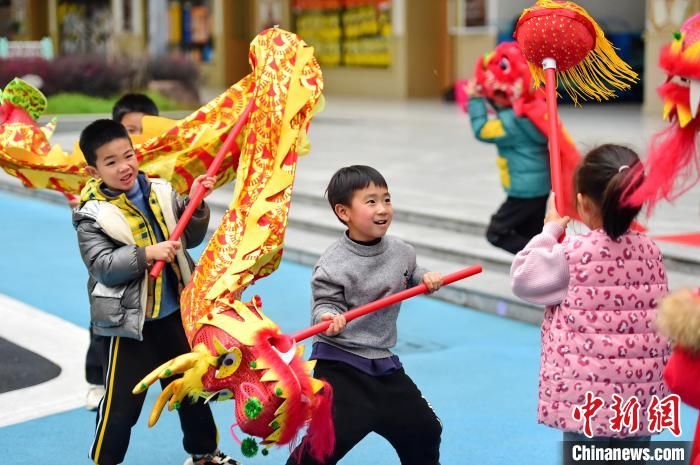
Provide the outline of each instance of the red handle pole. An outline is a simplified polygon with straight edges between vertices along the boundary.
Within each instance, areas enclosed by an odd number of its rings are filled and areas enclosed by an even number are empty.
[[[357,318],[410,298],[428,292],[428,288],[424,283],[358,307],[345,313],[346,322],[349,322]],[[328,320],[319,323],[290,335],[293,340],[297,342],[325,331],[330,325],[332,321]],[[482,265],[475,265],[447,275],[443,277],[443,285],[447,285],[452,283],[482,272]]]
[[[225,156],[230,150],[236,138],[246,123],[254,105],[255,95],[253,94],[248,104],[238,120],[228,135],[223,145],[219,150],[207,171],[207,176],[214,176],[218,171],[222,163]],[[169,240],[179,240],[194,212],[199,206],[204,197],[206,190],[205,186],[199,185],[191,197],[188,205],[179,220],[175,228],[171,233]],[[159,276],[165,264],[161,259],[155,263],[150,272],[150,276],[155,279]]]
[[[557,210],[561,215],[565,211],[563,203],[563,188],[561,176],[561,157],[559,143],[559,132],[557,102],[556,67],[556,61],[551,58],[546,58],[542,63],[545,74],[546,99],[547,103],[549,124],[549,147],[550,169],[552,189],[555,193],[555,199]]]

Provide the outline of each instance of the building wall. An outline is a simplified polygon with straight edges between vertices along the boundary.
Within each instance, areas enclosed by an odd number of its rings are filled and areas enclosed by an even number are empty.
[[[39,40],[49,35],[49,18],[47,4],[46,0],[30,0],[27,2],[28,18],[28,22],[26,34],[26,40]]]
[[[392,57],[392,65],[385,69],[340,67],[328,67],[322,68],[324,79],[324,92],[328,95],[344,95],[385,98],[404,98],[408,97],[406,54],[406,41],[400,37],[394,37],[391,45]]]
[[[405,32],[407,28],[406,23],[407,11],[419,2],[428,3],[421,0],[392,0],[392,29],[393,37],[390,45],[392,56],[391,64],[387,68],[335,67],[323,67],[324,85],[324,92],[328,95],[346,95],[398,99],[405,98],[409,96],[407,51],[408,43]]]
[[[471,78],[474,73],[474,67],[476,62],[479,57],[495,48],[496,44],[496,37],[495,32],[487,29],[483,29],[472,32],[465,32],[458,34],[452,36],[455,61],[453,83],[459,79]]]
[[[447,26],[445,22],[446,10],[440,7],[445,5],[444,1],[423,2],[419,0],[407,1],[406,18],[406,30],[411,32],[405,35],[406,47],[406,91],[408,97],[431,97],[440,95],[443,91],[439,71],[444,66],[441,58],[447,51],[439,48],[447,43],[441,38],[447,34]]]
[[[518,16],[522,9],[532,4],[534,0],[487,0],[488,26],[481,28],[453,28],[447,21],[447,9],[460,0],[392,0],[392,64],[386,68],[323,67],[327,94],[390,98],[428,97],[440,95],[458,79],[471,76],[476,59],[495,46],[497,32]],[[247,55],[250,42],[262,24],[268,22],[265,2],[279,2],[280,27],[292,30],[291,0],[213,0],[212,16],[215,50],[212,62],[202,66],[206,86],[221,87],[231,85],[250,72]],[[661,114],[661,103],[656,94],[656,87],[666,78],[657,65],[659,50],[671,40],[671,34],[679,28],[680,22],[670,16],[673,6],[684,2],[676,0],[621,0],[579,0],[581,4],[609,30],[622,31],[644,30],[645,47],[644,92],[644,112]],[[131,31],[115,30],[112,49],[121,54],[143,54],[149,45],[149,26],[148,7],[150,2],[163,0],[111,0],[116,22],[122,2],[131,2],[137,23]],[[59,50],[56,11],[58,0],[27,0],[28,18],[24,28],[26,39],[37,40],[47,34],[53,39],[55,50]],[[700,0],[688,0],[684,17],[700,10]],[[665,18],[659,21],[660,10]]]

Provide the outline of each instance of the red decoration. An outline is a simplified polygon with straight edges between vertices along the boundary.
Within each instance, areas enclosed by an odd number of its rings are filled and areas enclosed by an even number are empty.
[[[546,58],[555,58],[558,70],[565,71],[581,63],[594,48],[596,41],[596,33],[593,24],[583,15],[571,10],[544,8],[536,6],[519,18],[516,29],[515,37],[525,56],[531,63],[541,63]]]

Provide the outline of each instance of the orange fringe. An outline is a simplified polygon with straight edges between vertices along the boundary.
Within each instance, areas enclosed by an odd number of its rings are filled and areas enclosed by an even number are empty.
[[[561,85],[577,106],[579,99],[586,100],[594,99],[598,101],[605,100],[615,97],[615,90],[625,90],[631,88],[630,84],[638,81],[638,76],[627,63],[616,54],[615,48],[605,36],[602,30],[593,18],[580,6],[570,1],[564,2],[553,0],[538,0],[534,7],[554,9],[567,9],[575,12],[585,17],[593,26],[596,32],[595,48],[590,52],[582,62],[569,70],[557,72],[557,84]],[[541,86],[545,80],[544,71],[539,63],[537,64],[530,63],[530,69],[534,79],[534,86]],[[525,9],[523,15],[527,14],[531,9]]]

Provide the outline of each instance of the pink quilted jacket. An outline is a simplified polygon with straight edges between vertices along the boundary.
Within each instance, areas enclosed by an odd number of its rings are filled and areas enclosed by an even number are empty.
[[[619,437],[649,435],[647,410],[653,394],[663,399],[668,393],[661,374],[670,354],[669,344],[654,328],[657,303],[669,290],[661,253],[652,240],[642,234],[629,231],[615,241],[601,229],[581,236],[567,237],[561,245],[556,241],[564,231],[558,224],[548,223],[541,234],[533,238],[515,258],[511,268],[512,291],[525,300],[546,306],[541,334],[542,351],[541,355],[538,415],[539,422],[564,431],[583,432],[583,421],[573,419],[574,406],[583,406],[587,390],[602,399],[605,405],[592,417],[593,436]],[[640,430],[632,433],[624,425],[619,433],[611,429],[609,421],[613,416],[613,394],[620,395],[625,403],[634,395],[642,406],[639,410]]]

